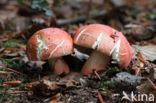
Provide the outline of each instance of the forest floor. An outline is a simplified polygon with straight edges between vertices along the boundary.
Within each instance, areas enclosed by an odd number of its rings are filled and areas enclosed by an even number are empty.
[[[38,2],[32,2],[35,0],[30,0],[32,3],[26,0],[1,0],[0,3],[0,103],[133,103],[131,102],[140,103],[155,103],[156,99],[156,1],[152,0],[101,0],[53,0],[38,0]],[[80,27],[87,24],[91,24],[95,23],[108,25],[122,32],[130,43],[133,53],[132,61],[126,69],[121,70],[119,66],[110,63],[106,71],[101,73],[94,74],[88,77],[81,74],[81,69],[86,60],[81,60],[76,57],[84,54],[82,53],[75,56],[70,55],[63,57],[71,69],[69,74],[58,76],[51,71],[47,60],[43,61],[29,61],[26,54],[26,44],[30,37],[38,30],[49,27],[58,27],[68,32],[73,37],[75,31]]]

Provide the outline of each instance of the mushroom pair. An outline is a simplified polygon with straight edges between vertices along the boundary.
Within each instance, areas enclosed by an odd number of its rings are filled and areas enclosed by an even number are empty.
[[[106,68],[111,59],[115,60],[120,66],[122,68],[124,68],[128,66],[131,60],[132,56],[130,46],[128,42],[122,33],[108,26],[99,24],[92,24],[84,26],[83,26],[76,31],[73,40],[72,39],[69,34],[62,30],[57,28],[49,28],[40,30],[33,35],[30,39],[27,44],[27,54],[29,59],[32,60],[42,60],[49,59],[49,63],[54,67],[54,72],[58,74],[59,75],[63,73],[68,73],[69,71],[69,67],[61,57],[61,56],[71,54],[73,50],[73,43],[80,46],[93,49],[93,51],[81,70],[84,75],[88,75],[92,74],[93,70],[100,71],[104,71]]]

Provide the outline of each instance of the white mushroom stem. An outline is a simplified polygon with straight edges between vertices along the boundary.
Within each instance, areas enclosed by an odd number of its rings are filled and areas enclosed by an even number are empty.
[[[64,58],[60,57],[58,58],[52,58],[48,60],[49,64],[51,69],[54,69],[54,73],[56,73],[58,75],[64,74],[62,73],[68,74],[70,70],[69,69],[68,65],[66,63],[63,59]]]
[[[89,58],[84,65],[81,71],[84,75],[91,75],[92,74],[94,70],[98,72],[99,71],[104,71],[106,68],[108,64],[111,59],[111,56],[108,56],[104,54],[97,51],[93,51]]]

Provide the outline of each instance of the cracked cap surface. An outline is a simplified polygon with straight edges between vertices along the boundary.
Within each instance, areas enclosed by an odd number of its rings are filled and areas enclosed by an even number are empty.
[[[74,37],[74,43],[77,45],[89,48],[91,48],[95,50],[99,51],[107,55],[112,56],[112,60],[113,59],[118,62],[121,67],[123,68],[128,66],[131,60],[132,56],[132,54],[130,46],[127,40],[122,33],[108,26],[100,24],[92,24],[84,26],[83,26],[76,31]]]
[[[72,54],[73,48],[73,41],[70,35],[66,32],[58,28],[48,28],[40,30],[36,32],[35,32],[29,40],[28,39],[26,50],[27,55],[30,60],[44,60],[46,59],[58,57],[70,54],[71,52]]]

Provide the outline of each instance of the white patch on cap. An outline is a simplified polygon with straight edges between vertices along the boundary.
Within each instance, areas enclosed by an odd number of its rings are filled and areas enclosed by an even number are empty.
[[[37,35],[37,40],[38,44],[37,48],[38,46],[37,51],[37,59],[40,60],[41,60],[40,55],[42,54],[42,50],[45,49],[49,49],[47,45],[45,43],[43,38],[41,37],[39,36],[41,35]]]
[[[66,54],[66,52],[63,46],[62,45],[62,49],[65,56]]]
[[[55,47],[55,48],[50,54],[49,58],[51,58],[51,57],[56,50],[61,46],[63,45],[64,41],[64,39],[60,44]]]
[[[123,54],[119,54],[122,55],[127,55],[127,53],[121,53]]]
[[[97,39],[92,46],[93,50],[94,49],[99,46],[100,43],[102,39],[103,33],[104,32],[101,32]]]
[[[77,43],[79,38],[84,32],[85,30],[86,32],[86,28],[82,30],[78,35],[75,41],[75,43]]]
[[[119,39],[115,45],[110,52],[110,55],[112,55],[112,59],[117,61],[118,63],[120,61],[119,54],[120,44],[121,40]]]

